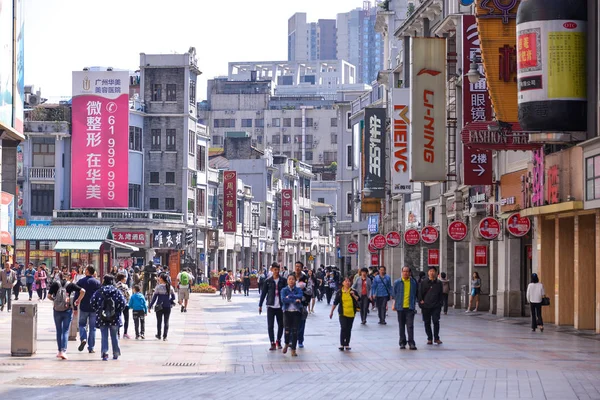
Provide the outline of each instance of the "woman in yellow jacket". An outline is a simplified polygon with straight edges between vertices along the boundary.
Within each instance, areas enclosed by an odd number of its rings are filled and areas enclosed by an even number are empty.
[[[358,295],[351,287],[352,282],[349,277],[346,277],[343,282],[342,287],[336,292],[332,308],[330,314],[330,320],[333,316],[333,313],[336,307],[338,307],[339,317],[341,330],[340,335],[340,351],[351,350],[350,341],[352,328],[356,312],[359,311],[358,300],[359,299]]]

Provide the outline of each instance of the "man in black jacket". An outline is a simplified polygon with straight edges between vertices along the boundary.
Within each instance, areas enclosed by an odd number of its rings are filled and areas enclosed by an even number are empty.
[[[428,271],[428,279],[421,282],[418,287],[418,296],[419,304],[422,310],[424,325],[428,340],[426,344],[431,345],[435,342],[437,345],[443,344],[439,337],[439,325],[441,310],[443,302],[443,286],[441,281],[437,279],[437,269],[434,267],[430,267]],[[433,334],[431,325],[433,321]]]
[[[280,267],[278,263],[274,262],[271,267],[272,276],[267,279],[264,283],[259,302],[259,314],[262,314],[262,306],[266,297],[268,328],[268,332],[271,344],[270,351],[274,351],[277,349],[282,349],[281,342],[284,326],[282,304],[280,295],[281,291],[287,284],[286,280],[279,275],[280,271]],[[275,319],[277,319],[278,330],[277,334],[277,338],[275,341],[274,328]]]

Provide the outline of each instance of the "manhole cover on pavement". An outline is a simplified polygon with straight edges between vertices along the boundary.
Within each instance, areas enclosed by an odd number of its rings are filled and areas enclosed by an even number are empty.
[[[196,363],[192,362],[170,362],[163,364],[163,366],[176,367],[191,367],[196,366]]]
[[[76,380],[74,379],[51,379],[29,378],[20,378],[13,381],[8,382],[7,385],[32,386],[42,386],[49,387],[64,386],[73,385]]]

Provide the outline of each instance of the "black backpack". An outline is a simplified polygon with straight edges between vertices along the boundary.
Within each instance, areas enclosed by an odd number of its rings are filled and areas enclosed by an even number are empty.
[[[112,297],[106,298],[103,292],[102,294],[103,300],[103,304],[102,309],[100,315],[100,319],[104,322],[113,322],[116,317],[116,308],[114,299]]]

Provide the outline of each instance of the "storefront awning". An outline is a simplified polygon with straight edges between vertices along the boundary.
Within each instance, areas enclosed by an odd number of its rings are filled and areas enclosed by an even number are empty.
[[[102,241],[106,239],[113,239],[110,227],[106,226],[60,226],[52,225],[48,226],[40,225],[32,225],[30,226],[18,226],[16,229],[16,240],[43,241]]]
[[[92,241],[94,242],[80,242],[62,241],[58,241],[54,248],[55,251],[99,251],[99,250],[103,242]]]
[[[115,247],[125,249],[133,252],[138,251],[139,251],[139,248],[135,246],[131,245],[121,242],[109,239],[106,239],[105,242],[110,244]]]

